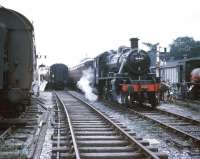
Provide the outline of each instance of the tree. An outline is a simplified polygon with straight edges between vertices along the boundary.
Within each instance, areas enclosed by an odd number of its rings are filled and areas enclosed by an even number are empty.
[[[175,58],[173,59],[181,59],[185,56],[189,57],[187,58],[196,57],[200,57],[200,41],[196,41],[191,37],[187,37],[187,36],[185,37],[179,37],[175,40],[173,42],[170,46],[171,47],[170,50],[170,56],[173,57]]]
[[[188,56],[190,52],[191,48],[195,48],[196,46],[200,44],[200,42],[199,41],[195,41],[192,37],[188,37],[186,36],[184,37],[180,37],[176,38],[170,46],[170,56],[173,57],[175,58],[173,59],[182,59],[185,55]]]
[[[200,41],[196,41],[196,45],[195,43],[196,47],[200,47]]]

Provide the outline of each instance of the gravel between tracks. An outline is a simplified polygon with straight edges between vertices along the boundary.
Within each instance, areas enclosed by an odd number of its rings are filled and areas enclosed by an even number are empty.
[[[127,126],[127,128],[128,128],[135,132],[140,136],[149,141],[150,141],[151,144],[156,146],[160,148],[158,149],[165,152],[168,154],[169,158],[191,159],[195,158],[196,151],[200,152],[198,151],[200,150],[192,150],[191,152],[190,148],[188,148],[189,144],[187,141],[183,141],[183,139],[178,137],[178,136],[166,131],[156,124],[154,124],[151,122],[144,119],[140,118],[127,110],[126,108],[124,109],[111,106],[108,105],[98,101],[99,102],[93,102],[92,104],[97,108],[108,115],[111,116]],[[82,96],[83,100],[88,100],[83,97],[83,95],[79,94],[79,96]],[[197,158],[199,157],[198,155]]]

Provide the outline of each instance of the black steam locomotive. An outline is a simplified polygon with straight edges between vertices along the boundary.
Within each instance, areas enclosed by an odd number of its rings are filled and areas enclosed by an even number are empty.
[[[80,70],[83,71],[83,67],[85,69],[91,67],[94,71],[94,76],[93,80],[91,84],[97,91],[100,97],[110,100],[118,102],[124,104],[136,102],[142,103],[146,102],[151,104],[152,107],[155,107],[158,103],[157,94],[159,90],[160,86],[160,82],[159,78],[156,78],[155,74],[150,73],[149,69],[150,65],[150,59],[147,53],[143,50],[138,49],[138,38],[131,38],[131,47],[120,47],[117,51],[111,50],[112,51],[107,51],[94,58],[93,62],[87,61],[79,66],[77,66],[70,70],[70,77],[76,81],[81,77]]]
[[[15,11],[1,7],[0,8],[0,102],[1,104],[0,109],[6,110],[9,106],[13,107],[18,103],[20,103],[26,99],[30,99],[30,92],[33,79],[33,75],[36,70],[36,53],[34,41],[34,31],[33,26],[27,18],[21,14]]]
[[[66,65],[62,64],[55,64],[50,67],[50,75],[48,83],[46,87],[48,89],[62,90],[67,86],[68,78],[68,67]]]

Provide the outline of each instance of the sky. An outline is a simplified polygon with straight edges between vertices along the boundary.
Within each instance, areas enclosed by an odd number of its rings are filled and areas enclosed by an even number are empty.
[[[130,46],[129,38],[134,37],[138,37],[140,40],[140,47],[143,48],[142,42],[146,42],[155,43],[159,42],[161,47],[168,47],[173,40],[180,36],[188,36],[192,37],[196,40],[200,40],[200,0],[0,0],[0,5],[12,9],[21,13],[34,23],[37,53],[43,55],[47,55],[47,59],[39,60],[48,65],[55,63],[63,63],[69,66],[73,66],[78,64],[80,60],[86,57],[94,57],[103,52],[108,50],[115,49],[122,45]]]

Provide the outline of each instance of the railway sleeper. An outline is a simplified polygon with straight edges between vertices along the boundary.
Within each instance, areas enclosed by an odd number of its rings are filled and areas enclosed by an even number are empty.
[[[59,122],[59,119],[54,119],[54,124],[58,124],[58,123],[62,124],[66,123],[63,121],[67,120],[64,118],[62,119],[61,117],[60,121],[62,122]]]
[[[15,135],[9,138],[11,138],[16,139],[24,141],[26,141],[28,137],[28,135],[22,134],[17,134]]]
[[[62,130],[66,129],[70,129],[69,128],[67,125],[56,125],[55,127],[54,125],[54,129],[58,130],[58,129]]]
[[[131,158],[138,159],[145,158],[144,154],[143,154],[139,152],[121,152],[117,153],[117,152],[112,153],[108,152],[109,153],[81,153],[81,158],[92,159],[106,159],[104,158],[109,159],[124,159]]]
[[[12,145],[11,144],[8,145],[8,144],[6,144],[4,145],[5,147],[13,147],[14,149],[16,149],[16,150],[20,150],[20,149],[24,148],[24,143],[21,142],[19,143],[19,140],[18,143],[17,142],[13,142],[13,141],[9,143],[12,143]],[[0,152],[0,154],[3,152]],[[12,142],[13,142],[13,143]]]
[[[137,151],[138,149],[131,146],[120,146],[116,147],[108,146],[104,147],[106,146],[99,147],[95,146],[89,146],[87,147],[79,147],[80,152],[83,153],[99,153],[114,152],[130,152]]]
[[[65,119],[60,119],[60,122],[55,120],[53,124],[56,125],[65,125],[66,124]]]
[[[100,123],[101,119],[99,118],[73,118],[75,119],[71,118],[72,121],[75,122],[86,121],[86,122],[90,121],[97,122],[99,121]]]
[[[69,133],[70,132],[63,129],[63,131],[61,131],[60,130],[59,135],[63,136],[67,136]],[[58,131],[54,131],[54,135],[58,135]]]
[[[86,136],[92,136],[97,135],[95,136],[100,135],[117,135],[117,132],[109,131],[102,132],[92,131],[75,131],[75,135],[77,136],[77,135],[81,136],[79,135]]]
[[[85,141],[80,141],[78,140],[77,142],[79,147],[84,146],[93,146],[97,147],[106,146],[104,147],[109,146],[127,146],[129,144],[128,141],[124,140],[94,140],[90,141],[92,140],[88,141],[87,140]]]
[[[53,127],[55,128],[53,129],[58,130],[63,130],[67,129],[68,131],[69,127],[68,125],[57,125]]]
[[[94,153],[81,153],[81,158],[92,159],[106,159],[104,158],[109,159],[123,159],[132,158],[136,159],[147,158],[149,158],[142,153],[138,151],[134,152],[116,152]],[[156,155],[161,159],[166,159],[169,157],[164,153],[155,152],[155,156]]]
[[[59,154],[59,159],[74,159],[75,155],[70,153],[59,153],[58,156]],[[53,153],[51,157],[51,159],[57,159],[58,158],[57,153]]]
[[[101,124],[103,125],[99,124],[97,125],[93,124],[81,125],[83,124],[79,125],[73,125],[73,127],[74,129],[79,128],[103,128],[101,127],[109,128],[110,126],[111,125]]]
[[[56,141],[52,141],[52,143],[53,147],[62,146],[70,146],[71,145],[71,141],[67,140],[60,140],[59,143]]]
[[[103,136],[76,136],[77,140],[88,140],[86,141],[93,140],[120,140],[124,138],[121,136],[107,136],[101,135]]]
[[[100,136],[76,136],[77,140],[113,140],[124,139],[124,137],[119,135],[113,136],[108,136],[102,135]],[[133,137],[137,140],[142,140],[142,138],[138,137]]]
[[[70,152],[71,148],[68,146],[55,146],[57,147],[52,147],[52,153],[55,153],[60,152],[61,153]]]
[[[80,113],[70,113],[70,117],[74,118],[78,117],[82,118],[80,117],[90,117],[97,118],[95,117],[99,118],[99,117],[95,115],[97,114],[91,113],[93,114],[89,113],[82,113],[82,111],[80,115]]]
[[[126,152],[130,152],[138,150],[138,148],[137,147],[127,146],[112,147],[106,146],[108,147],[97,147],[93,146],[91,147],[81,147],[79,148],[80,152],[94,152],[92,153],[98,152],[96,153],[103,152],[118,152],[122,151]],[[158,152],[158,148],[153,147],[149,146],[147,147],[145,148],[147,148],[153,152]]]
[[[177,122],[175,123],[169,123],[170,125],[175,126],[181,126],[179,127],[186,126],[191,126],[191,123],[183,122],[179,122],[181,123]]]
[[[108,128],[104,127],[101,127],[97,128],[74,128],[74,131],[111,131],[114,129],[107,127]]]
[[[80,125],[109,125],[107,124],[106,123],[101,121],[102,122],[90,122],[84,121],[80,121],[76,122],[78,121],[74,122],[75,121],[72,122],[73,126]]]
[[[20,133],[29,134],[34,134],[33,130],[35,129],[35,126],[27,126],[23,127],[23,129],[18,129],[14,132],[16,133]]]
[[[196,126],[188,126],[188,127],[176,126],[186,130],[187,131],[200,132],[200,127]]]
[[[52,135],[51,138],[53,140],[59,140],[57,139],[64,140],[69,140],[70,138],[70,136],[59,136],[59,137],[55,135]]]
[[[7,151],[3,152],[1,150],[0,154],[0,158],[3,159],[15,159],[20,157],[20,152],[19,151],[15,152],[16,151],[9,152],[5,152]]]

